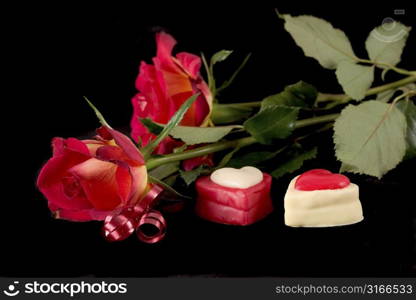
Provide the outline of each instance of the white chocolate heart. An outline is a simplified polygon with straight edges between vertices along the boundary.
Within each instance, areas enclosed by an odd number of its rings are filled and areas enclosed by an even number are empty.
[[[222,168],[215,171],[211,174],[210,178],[213,182],[217,184],[225,187],[246,189],[255,185],[259,183],[263,180],[263,174],[258,168],[247,166],[240,169],[230,168]]]
[[[363,220],[363,213],[359,197],[359,187],[355,184],[351,183],[346,187],[338,189],[315,190],[309,191],[298,190],[294,187],[299,176],[293,179],[290,183],[284,199],[285,217],[285,225],[292,227],[327,227],[348,225],[357,223]]]

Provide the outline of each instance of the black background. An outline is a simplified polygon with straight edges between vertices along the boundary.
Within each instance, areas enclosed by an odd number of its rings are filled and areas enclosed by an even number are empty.
[[[234,85],[221,95],[223,101],[257,101],[301,79],[316,85],[321,92],[342,92],[332,71],[323,69],[315,60],[306,57],[284,30],[282,21],[277,18],[273,7],[255,8],[249,5],[229,8],[200,3],[185,8],[160,6],[151,8],[138,5],[129,7],[98,6],[94,8],[63,6],[25,7],[9,20],[6,28],[10,41],[4,47],[11,50],[3,59],[12,65],[8,78],[13,80],[12,93],[4,98],[3,120],[8,120],[3,127],[3,160],[7,165],[3,186],[1,259],[0,276],[168,276],[186,275],[219,276],[410,276],[416,273],[415,242],[415,197],[413,193],[415,160],[401,165],[381,180],[363,176],[351,176],[352,180],[360,185],[365,221],[357,225],[325,229],[295,229],[284,226],[282,198],[291,175],[274,184],[275,212],[263,221],[248,227],[225,226],[204,221],[192,214],[193,202],[189,201],[182,212],[166,216],[168,221],[168,234],[161,243],[154,245],[143,244],[133,237],[121,243],[108,243],[99,235],[101,223],[74,223],[52,219],[43,196],[36,190],[35,182],[38,170],[51,154],[50,141],[53,136],[80,137],[92,132],[99,123],[81,98],[85,94],[95,103],[113,126],[127,131],[131,115],[130,99],[135,93],[134,83],[141,59],[150,62],[155,53],[154,32],[162,28],[172,34],[179,42],[175,51],[185,51],[197,54],[203,52],[208,56],[221,49],[234,49],[233,55],[216,69],[218,81],[227,78],[245,55],[251,51],[252,57]],[[368,33],[386,17],[393,17],[408,25],[415,25],[415,9],[393,6],[389,2],[385,7],[362,9],[340,3],[331,6],[315,4],[308,5],[276,3],[281,13],[310,14],[326,19],[346,33],[359,57],[366,57],[364,43]],[[304,168],[322,167],[336,170],[339,166],[333,155],[330,134],[319,137],[320,151],[318,159],[307,163]],[[402,67],[415,70],[416,33],[412,32],[402,57]],[[392,10],[405,8],[405,16],[395,16]],[[400,78],[392,72],[387,74],[387,82]]]

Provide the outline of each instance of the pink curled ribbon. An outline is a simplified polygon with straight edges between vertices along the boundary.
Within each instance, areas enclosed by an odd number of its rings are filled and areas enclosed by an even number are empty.
[[[104,219],[103,232],[104,236],[107,241],[120,241],[126,239],[135,231],[138,239],[146,243],[155,243],[164,238],[166,230],[166,222],[163,216],[159,211],[152,209],[156,201],[155,201],[158,196],[163,190],[160,186],[155,184],[151,188],[147,194],[135,205],[125,207],[111,215],[107,216],[105,220]],[[154,234],[147,234],[142,230],[145,225],[152,225],[156,230]]]

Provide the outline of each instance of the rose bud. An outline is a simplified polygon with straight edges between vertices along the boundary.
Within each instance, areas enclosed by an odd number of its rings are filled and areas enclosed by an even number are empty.
[[[80,140],[73,138],[54,138],[52,142],[53,155],[42,168],[37,179],[37,185],[39,189],[47,199],[49,207],[56,217],[73,221],[79,221],[102,220],[116,210],[126,205],[133,205],[143,196],[148,184],[146,166],[142,155],[130,139],[121,133],[108,127],[101,127],[95,140]]]
[[[196,187],[198,194],[196,206],[196,213],[201,217],[208,220],[219,223],[235,225],[249,225],[267,216],[273,209],[270,193],[271,184],[272,180],[270,175],[266,173],[262,173],[259,169],[252,167],[244,167],[240,169],[228,168],[218,169],[209,176],[200,177],[196,182]]]

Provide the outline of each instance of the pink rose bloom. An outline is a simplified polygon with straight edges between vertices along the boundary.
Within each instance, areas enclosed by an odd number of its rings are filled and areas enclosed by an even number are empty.
[[[154,66],[141,61],[139,74],[136,80],[136,88],[140,91],[132,98],[132,103],[134,110],[131,122],[131,135],[134,140],[142,143],[143,146],[147,145],[155,136],[148,131],[140,122],[138,118],[149,118],[158,123],[166,124],[183,103],[191,96],[199,92],[200,95],[187,112],[180,124],[186,126],[206,126],[210,116],[212,105],[212,96],[208,86],[200,74],[201,58],[195,55],[184,52],[178,53],[176,57],[172,56],[172,50],[176,43],[173,37],[166,33],[161,32],[156,34],[157,54],[153,59]],[[184,144],[169,137],[161,142],[155,151],[158,154],[162,154],[171,153],[175,147]],[[191,169],[201,164],[212,165],[211,155],[185,161],[184,166],[185,169]]]
[[[128,204],[133,204],[140,200],[145,193],[148,185],[146,166],[142,155],[130,139],[121,133],[110,128],[102,127],[98,130],[97,140],[80,140],[73,138],[54,138],[52,142],[53,150],[53,155],[42,168],[37,179],[37,185],[39,189],[47,199],[49,207],[56,217],[73,221],[103,220],[106,216]]]

